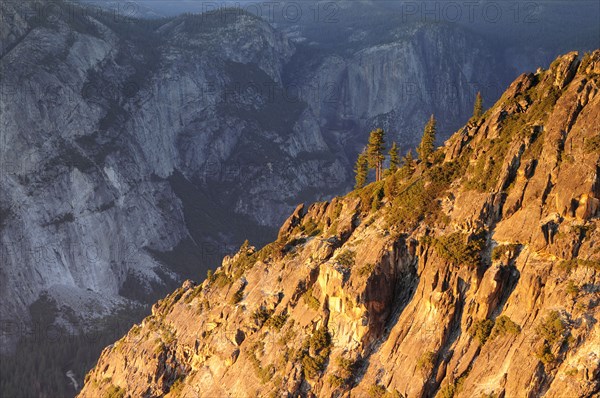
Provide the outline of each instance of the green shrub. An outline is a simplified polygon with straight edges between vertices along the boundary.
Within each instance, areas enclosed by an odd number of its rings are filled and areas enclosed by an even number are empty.
[[[231,278],[222,271],[220,271],[213,274],[213,276],[212,285],[218,288],[222,288],[228,285],[233,282]]]
[[[234,305],[242,301],[244,294],[243,295],[244,287],[242,287],[234,293],[232,297],[230,299],[230,304]]]
[[[306,378],[312,379],[317,378],[324,368],[325,364],[326,358],[319,356],[313,357],[307,354],[308,355],[303,356],[301,361],[304,374]]]
[[[272,311],[268,310],[263,306],[259,306],[253,314],[252,317],[255,323],[261,328],[270,317],[272,313]]]
[[[494,325],[490,338],[492,340],[498,337],[504,336],[506,334],[511,334],[515,335],[521,333],[521,327],[510,319],[508,316],[502,315],[497,318]]]
[[[419,180],[407,183],[399,189],[399,194],[393,199],[391,208],[386,215],[386,220],[389,225],[400,225],[409,228],[415,227],[422,219],[431,201],[436,198],[431,198],[426,191],[423,180]]]
[[[547,343],[549,342],[544,341],[541,346],[540,345],[536,351],[536,357],[543,363],[547,365],[555,361],[556,358],[552,352],[550,344]]]
[[[328,380],[329,384],[335,389],[336,389],[344,385],[346,381],[345,380],[345,379],[341,377],[334,374],[330,374],[332,375],[329,375]]]
[[[565,371],[565,375],[569,376],[570,377],[576,376],[578,373],[578,369],[576,368],[572,368],[567,371]]]
[[[558,311],[551,311],[547,316],[543,318],[541,322],[536,329],[537,334],[551,345],[564,340],[564,335],[567,329],[565,325],[562,320]]]
[[[468,235],[458,232],[442,236],[434,240],[434,247],[439,256],[443,258],[450,263],[454,265],[458,265],[462,264],[470,266],[476,266],[480,264],[481,260],[481,252],[485,244],[485,241],[482,236],[476,236],[468,242]]]
[[[494,326],[494,321],[490,319],[483,319],[485,320],[480,320],[474,323],[472,327],[470,332],[473,337],[478,339],[481,345],[484,345],[487,341],[491,333]]]
[[[371,263],[368,263],[362,267],[358,269],[358,275],[362,277],[368,276],[372,274],[375,268],[375,264]]]
[[[104,395],[103,398],[124,398],[126,393],[124,389],[118,386],[112,385],[111,385]]]
[[[467,156],[465,159],[461,159],[458,161],[454,161],[440,164],[433,167],[429,170],[429,180],[436,186],[438,190],[442,190],[448,188],[458,177],[462,176],[465,170],[467,162],[466,163]]]
[[[381,207],[382,201],[384,197],[384,189],[383,187],[379,187],[374,193],[371,199],[371,212],[376,212]]]
[[[380,201],[384,196],[384,185],[385,181],[381,181],[372,183],[361,189],[353,192],[353,195],[360,197],[360,206],[361,212],[366,213],[370,213],[372,210],[375,202]]]
[[[571,280],[569,280],[569,281],[566,288],[567,295],[568,294],[572,296],[576,296],[578,295],[580,291],[580,287]]]
[[[586,140],[584,145],[584,149],[586,153],[595,153],[600,152],[600,135],[596,135]]]
[[[457,379],[452,383],[447,384],[441,388],[436,397],[447,398],[453,398],[455,394],[457,394],[462,388],[463,383],[467,376],[467,374],[463,374],[462,376]]]
[[[417,369],[421,370],[425,374],[430,372],[433,368],[435,362],[436,356],[435,352],[431,351],[430,351],[423,353],[419,358],[417,362]]]
[[[231,282],[238,280],[243,274],[243,273],[252,268],[258,259],[261,254],[253,251],[253,248],[251,248],[249,242],[246,240],[240,248],[239,253],[231,266],[232,271],[232,275],[230,278]],[[261,250],[263,257],[266,253],[265,252],[269,250],[266,247]]]
[[[453,398],[456,392],[456,387],[453,383],[449,383],[440,388],[439,392],[436,395],[436,397],[443,398]]]
[[[368,391],[369,397],[374,398],[383,398],[385,395],[387,391],[383,386],[376,384],[370,386]]]
[[[262,384],[268,383],[276,372],[276,368],[271,364],[265,367],[262,366],[256,355],[255,351],[259,350],[259,346],[255,345],[250,348],[248,352],[248,356],[258,377]]]
[[[312,349],[318,352],[329,348],[331,344],[331,336],[326,328],[322,327],[313,333],[310,340],[310,345]]]
[[[356,364],[355,362],[347,358],[340,356],[339,358],[338,356],[336,363],[339,368],[343,374],[343,376],[347,378],[353,374],[355,370]]]
[[[265,246],[260,250],[256,253],[251,256],[248,261],[251,265],[247,266],[250,268],[254,265],[257,260],[265,262],[269,259],[277,259],[281,258],[284,252],[284,246],[283,242],[279,242],[275,241]]]
[[[314,332],[303,344],[299,354],[301,361],[304,374],[306,378],[317,378],[324,369],[331,350],[331,337],[326,328],[322,327]],[[310,355],[311,351],[315,355]]]
[[[558,263],[558,268],[569,273],[580,267],[592,268],[590,269],[600,270],[600,261],[596,260],[570,259],[572,260],[563,260]]]
[[[175,398],[176,398],[180,397],[184,386],[183,378],[178,378],[173,384],[169,390],[169,396]]]
[[[314,297],[312,287],[306,291],[303,295],[303,299],[306,305],[310,308],[316,311],[320,310],[320,303],[318,299]]]
[[[285,324],[288,318],[288,314],[280,314],[278,315],[272,316],[267,322],[267,326],[268,326],[278,331],[282,329],[282,328]]]
[[[492,251],[492,255],[491,256],[492,260],[497,261],[503,259],[507,259],[506,254],[507,252],[514,253],[516,252],[520,245],[518,244],[506,244],[502,245],[499,245],[495,247]]]
[[[309,236],[315,236],[320,234],[321,230],[319,226],[311,219],[305,224],[301,228],[306,235]]]
[[[348,386],[350,385],[355,369],[356,365],[353,361],[347,358],[341,356],[336,359],[337,368],[335,373],[329,376],[329,382],[332,387],[337,389],[338,388]]]
[[[344,250],[341,254],[336,257],[336,261],[341,265],[349,268],[350,267],[354,266],[355,262],[355,253],[349,250]]]

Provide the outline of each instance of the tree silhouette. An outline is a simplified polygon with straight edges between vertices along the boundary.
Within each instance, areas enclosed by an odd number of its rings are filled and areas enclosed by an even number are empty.
[[[368,169],[369,163],[367,154],[365,149],[359,155],[356,162],[354,172],[355,170],[355,189],[359,189],[365,186],[367,178],[368,173]]]
[[[383,129],[379,128],[378,129],[371,131],[367,151],[369,167],[375,169],[376,173],[376,181],[380,181],[382,178],[382,168],[385,157],[383,153],[385,146],[384,136],[385,134]]]
[[[436,131],[436,120],[433,114],[429,120],[425,127],[422,139],[417,151],[419,158],[423,163],[427,162],[430,156],[433,152],[435,147]]]
[[[401,173],[403,177],[411,177],[414,172],[415,168],[414,164],[414,160],[411,149],[410,149],[404,157],[403,156],[402,162]]]
[[[474,107],[473,116],[474,119],[478,119],[482,116],[483,112],[483,103],[482,96],[480,92],[478,92],[476,96]]]
[[[400,163],[400,161],[398,147],[396,143],[397,142],[393,142],[392,146],[389,152],[390,160],[390,164],[389,171],[390,173],[394,173],[398,170]]]

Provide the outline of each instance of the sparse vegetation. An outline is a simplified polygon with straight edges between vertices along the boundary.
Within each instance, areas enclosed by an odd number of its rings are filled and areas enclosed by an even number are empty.
[[[260,307],[256,309],[254,313],[252,314],[252,318],[256,324],[260,327],[262,327],[265,323],[269,319],[273,312],[272,310],[267,310],[264,306],[260,306]]]
[[[454,265],[465,265],[474,267],[479,265],[481,261],[481,251],[486,243],[482,233],[471,237],[459,232],[442,236],[434,240],[434,247],[439,256],[443,258],[450,263]]]
[[[199,286],[194,287],[192,291],[190,292],[185,296],[184,303],[187,304],[191,303],[194,299],[201,295],[202,291],[202,285],[197,285]]]
[[[268,326],[278,331],[280,331],[285,324],[288,318],[288,314],[280,314],[270,317],[266,323],[267,325]]]
[[[266,384],[272,378],[276,371],[275,365],[270,364],[264,368],[259,360],[256,355],[257,352],[262,352],[265,346],[260,343],[255,343],[250,347],[248,352],[248,356],[258,377],[262,384]]]
[[[369,167],[375,169],[376,177],[376,181],[380,181],[383,176],[383,162],[385,159],[384,151],[385,147],[385,140],[384,142],[385,133],[383,129],[380,128],[373,130],[370,134],[369,140],[366,152],[367,154]]]
[[[348,268],[354,266],[355,262],[355,253],[349,250],[344,250],[343,252],[336,257],[336,259],[339,264]]]
[[[351,380],[353,375],[355,371],[356,363],[349,359],[341,356],[336,359],[335,363],[337,368],[334,374],[329,375],[329,382],[332,387],[337,388],[343,387],[347,387],[351,384]]]
[[[536,356],[542,363],[546,365],[554,362],[556,358],[552,351],[550,344],[545,341],[537,348],[536,352]]]
[[[570,369],[566,371],[565,370],[565,375],[570,376],[568,377],[573,377],[577,375],[578,373],[578,372],[577,368],[574,367]]]
[[[104,398],[124,398],[125,396],[125,390],[119,386],[111,385],[106,392],[103,397]]]
[[[303,295],[303,299],[306,305],[310,308],[316,311],[320,310],[320,303],[318,299],[314,297],[312,287],[306,291]]]
[[[436,126],[437,122],[433,114],[429,120],[425,127],[421,142],[417,150],[418,155],[421,162],[427,163],[430,157],[434,150],[435,146],[436,134]]]
[[[436,396],[442,398],[453,398],[455,394],[457,394],[462,388],[462,386],[468,374],[464,374],[458,378],[452,383],[447,384],[442,387]]]
[[[558,311],[551,311],[547,316],[543,318],[541,322],[536,329],[537,334],[551,345],[558,342],[562,340],[567,329],[563,321],[562,320]]]
[[[495,247],[492,251],[491,257],[493,261],[506,260],[516,252],[520,246],[519,244],[502,244],[504,245],[499,245]],[[507,252],[509,254],[507,257]]]
[[[567,283],[566,291],[570,296],[574,297],[578,295],[580,291],[580,287],[572,280],[569,280],[568,285]]]
[[[314,332],[311,337],[306,340],[303,344],[299,354],[304,374],[306,378],[316,378],[324,369],[330,353],[331,348],[331,337],[326,328],[322,327]]]
[[[563,344],[566,339],[567,328],[562,320],[558,311],[550,311],[542,320],[536,329],[537,335],[543,339],[543,340],[536,350],[536,355],[540,361],[545,364],[549,364],[555,361],[556,358],[552,351],[552,347],[556,344]]]
[[[600,134],[597,135],[585,140],[584,149],[586,153],[595,153],[600,152]]]
[[[178,378],[173,384],[170,389],[169,392],[169,396],[175,398],[179,398],[181,395],[184,385],[183,378]]]
[[[244,292],[244,287],[242,287],[238,290],[231,296],[230,300],[230,304],[234,305],[242,301],[244,295],[243,290]]]
[[[317,223],[316,223],[311,219],[304,225],[303,226],[303,230],[304,234],[310,237],[318,235],[321,233],[321,229]]]
[[[378,384],[375,384],[370,386],[368,391],[369,397],[374,398],[383,398],[385,395],[387,391],[384,387]]]
[[[478,119],[482,116],[483,112],[483,99],[481,93],[482,92],[477,92],[475,101],[474,106],[473,116],[472,119]]]
[[[375,264],[371,263],[367,263],[362,267],[358,269],[358,275],[362,277],[364,277],[372,274],[375,268]]]
[[[435,362],[436,356],[435,352],[431,351],[430,351],[423,353],[419,358],[417,362],[417,369],[419,369],[424,374],[428,374],[433,368]]]
[[[473,337],[479,340],[480,344],[483,345],[486,343],[491,333],[494,326],[494,321],[490,319],[485,319],[475,322],[472,326],[470,332]]]
[[[222,288],[232,283],[232,279],[224,272],[223,271],[219,271],[215,273],[214,273],[211,280],[213,286],[217,288]]]
[[[600,270],[600,261],[598,260],[570,259],[572,260],[563,260],[557,264],[559,268],[567,273],[571,273],[574,270],[580,267],[585,267],[597,270]]]
[[[501,315],[496,320],[490,336],[490,341],[498,337],[501,337],[507,334],[511,334],[515,335],[521,333],[521,327],[510,319],[507,315]]]
[[[339,388],[345,384],[345,380],[341,377],[334,374],[330,374],[332,375],[329,375],[328,380],[329,383],[334,389]]]
[[[367,181],[368,173],[368,158],[365,150],[363,150],[358,156],[355,166],[354,170],[355,174],[355,189],[360,189],[364,187]]]

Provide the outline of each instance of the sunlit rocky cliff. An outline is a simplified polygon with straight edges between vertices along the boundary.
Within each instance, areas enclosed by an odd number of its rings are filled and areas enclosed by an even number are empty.
[[[281,228],[277,240],[258,251],[247,244],[199,285],[189,281],[154,306],[151,315],[103,352],[96,367],[89,373],[80,396],[166,397],[345,396],[399,397],[592,397],[600,392],[600,301],[600,227],[600,51],[582,56],[572,52],[559,58],[546,70],[521,75],[482,117],[471,120],[434,153],[430,164],[406,165],[382,181],[327,202],[298,206]]]

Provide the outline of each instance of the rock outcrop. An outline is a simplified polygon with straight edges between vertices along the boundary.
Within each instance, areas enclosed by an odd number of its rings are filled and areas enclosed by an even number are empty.
[[[407,166],[380,182],[331,201],[298,208],[281,228],[278,240],[257,251],[246,245],[200,285],[188,282],[154,306],[152,315],[103,352],[96,367],[88,375],[80,397],[96,397],[108,393],[134,397],[256,396],[493,397],[594,397],[600,392],[600,340],[598,295],[600,283],[599,173],[600,77],[600,50],[581,58],[572,53],[557,59],[548,70],[520,76],[493,107],[452,136],[432,157],[432,166],[418,165],[414,174]]]

